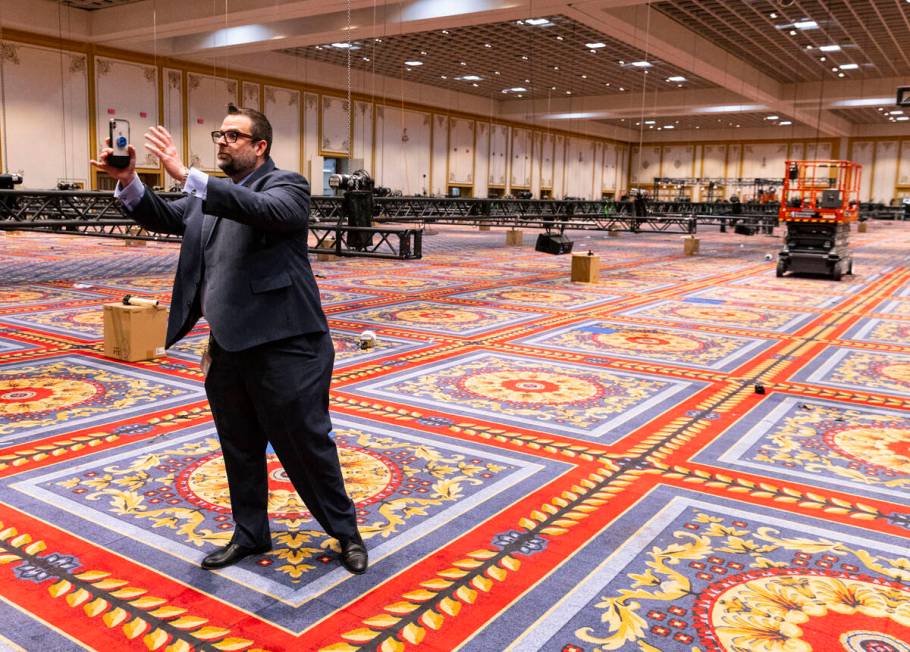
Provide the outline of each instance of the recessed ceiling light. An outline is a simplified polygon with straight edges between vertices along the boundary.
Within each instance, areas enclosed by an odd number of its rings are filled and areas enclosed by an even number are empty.
[[[836,44],[832,45],[828,45],[820,46],[819,50],[823,52],[836,52],[841,50],[841,46]]]
[[[561,36],[556,36],[556,40],[562,41],[565,39]]]
[[[771,115],[764,118],[767,120],[778,120],[779,118],[779,116],[775,115]]]
[[[822,62],[824,62],[826,61],[826,57],[823,56],[818,59]]]
[[[479,84],[475,83],[472,83],[472,86],[475,87],[479,87]]]
[[[370,58],[368,57],[363,57],[363,61],[368,62],[370,61]]]
[[[645,61],[635,61],[630,64],[631,65],[640,68],[647,68],[652,66],[651,62]]]
[[[589,43],[586,43],[586,47],[593,50],[599,49],[605,47],[605,43],[601,42],[593,42]]]
[[[646,120],[645,119],[644,124],[649,125],[654,124],[657,122],[654,120]]]
[[[878,107],[877,111],[878,110],[879,111],[883,111],[883,107]]]
[[[845,73],[841,72],[837,74],[839,78],[843,78],[845,77]]]
[[[527,61],[528,59],[528,57],[524,55],[522,55],[521,59]]]
[[[798,32],[795,30],[790,30],[789,33],[789,35],[794,36],[796,36]]]
[[[846,63],[848,64],[843,64],[838,67],[842,70],[849,70],[858,69],[859,65],[855,63]]]
[[[529,19],[525,19],[523,23],[534,26],[541,26],[550,24],[549,19],[545,18],[531,18]]]
[[[479,81],[483,78],[477,75],[465,75],[459,78],[460,79],[466,81]]]
[[[441,75],[441,76],[442,79],[446,79],[449,78],[445,75]]]
[[[833,67],[830,69],[834,72],[837,72],[838,71],[838,67]]]
[[[895,116],[893,115],[903,115],[905,111],[901,110],[893,110],[895,111],[891,111],[890,110],[889,115]]]
[[[443,34],[447,34],[445,35],[449,34],[449,31],[447,30],[442,30],[441,33]]]
[[[420,54],[422,55],[426,55],[428,54],[427,51],[421,51]]]
[[[770,18],[774,19],[778,17],[778,14],[774,13],[776,12],[771,12],[769,15]]]
[[[910,120],[910,116],[900,116],[902,117],[898,117],[894,120],[899,121],[906,121]]]
[[[423,62],[418,60],[409,60],[411,61],[406,61],[403,63],[407,66],[415,67],[423,65]]]
[[[373,38],[374,42],[381,43],[382,41],[382,39],[380,38]]]
[[[586,74],[582,74],[581,77],[583,79],[587,79],[587,75]]]
[[[625,65],[625,64],[624,60],[619,60],[618,63],[620,65]]]
[[[467,65],[466,62],[462,61],[461,61],[459,65],[461,66],[465,66]]]
[[[676,127],[673,125],[664,125],[663,128],[666,129],[673,129]]]
[[[814,46],[810,45],[806,45],[805,48],[805,49],[810,50],[814,49]]]
[[[625,91],[625,88],[623,87],[619,87],[619,91]]]
[[[790,121],[782,121],[777,124],[780,126],[787,126],[792,125],[792,122]]]
[[[522,92],[526,92],[527,90],[526,88],[522,87],[511,87],[513,88],[504,89],[503,92],[513,92],[517,93]]]
[[[494,75],[500,75],[500,72],[498,71],[494,71]]]
[[[331,46],[336,48],[343,49],[347,49],[352,47],[352,43],[342,42],[336,42],[331,44]]]
[[[555,90],[558,88],[555,86],[553,86],[549,89],[551,90]]]
[[[553,70],[558,71],[559,69],[559,67],[557,66],[553,66]]]
[[[684,82],[688,80],[683,76],[672,76],[668,78],[667,79],[668,82]]]
[[[608,87],[612,85],[611,84],[610,82],[606,82],[605,85],[606,86]]]
[[[572,91],[571,90],[567,90],[566,92],[565,90],[565,94],[570,95],[572,94]]]
[[[802,21],[798,21],[793,23],[793,27],[799,30],[809,30],[818,29],[819,26],[817,22],[812,20],[806,20]]]

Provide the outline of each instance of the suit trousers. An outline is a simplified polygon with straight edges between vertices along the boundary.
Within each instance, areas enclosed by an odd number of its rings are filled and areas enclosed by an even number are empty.
[[[329,413],[329,391],[335,351],[329,333],[310,333],[267,343],[237,352],[226,351],[210,338],[211,367],[204,383],[223,453],[235,526],[233,541],[247,547],[268,546],[271,542],[267,510],[268,490],[266,447],[270,442],[290,480],[309,511],[329,535],[342,541],[359,540],[354,506],[345,489],[336,446],[329,434],[332,428]]]

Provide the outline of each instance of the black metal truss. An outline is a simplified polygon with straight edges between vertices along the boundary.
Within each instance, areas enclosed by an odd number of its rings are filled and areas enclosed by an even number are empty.
[[[120,202],[108,192],[72,191],[30,191],[0,190],[0,230],[50,231],[76,235],[170,242],[178,242],[182,239],[179,235],[151,233],[142,229],[123,212]],[[351,227],[344,225],[314,224],[310,230],[316,237],[316,246],[310,249],[315,253],[332,253],[339,256],[408,259],[419,258],[421,254],[421,234],[419,230],[390,227]],[[158,193],[159,197],[170,200],[185,196],[181,193]],[[335,241],[332,246],[325,246],[328,237]]]

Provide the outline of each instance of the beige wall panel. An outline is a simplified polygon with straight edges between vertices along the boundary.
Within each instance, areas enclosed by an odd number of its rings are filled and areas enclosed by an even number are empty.
[[[433,120],[432,160],[431,177],[431,193],[437,195],[446,195],[447,189],[448,139],[449,128],[447,116],[434,113]]]
[[[277,166],[282,169],[300,172],[301,147],[300,108],[300,91],[271,86],[264,86],[264,112],[273,127],[273,140],[271,155]]]
[[[373,167],[373,133],[374,105],[369,102],[355,101],[354,126],[354,149],[353,158],[362,160],[364,168],[372,175],[374,174]]]
[[[492,186],[505,186],[507,183],[508,144],[509,128],[504,125],[492,124],[491,129],[490,142],[488,183]]]
[[[474,185],[474,180],[475,131],[476,127],[476,121],[451,117],[449,131],[448,154],[448,183]]]
[[[4,42],[0,54],[3,58],[4,86],[2,100],[5,106],[2,137],[5,143],[5,167],[11,172],[20,172],[24,178],[21,189],[54,189],[59,178],[82,180],[89,187],[89,150],[87,64],[85,56],[48,49]]]
[[[349,114],[349,107],[347,99],[326,95],[322,95],[321,110],[320,154],[326,157],[335,156],[350,156],[351,147]]]
[[[618,175],[617,162],[619,150],[617,144],[606,143],[603,148],[603,157],[601,163],[601,191],[616,191],[618,184]]]
[[[660,176],[674,178],[683,178],[693,176],[692,172],[692,168],[694,156],[694,146],[688,145],[674,145],[672,146],[664,146],[662,150],[662,162]]]
[[[851,159],[862,166],[860,188],[860,201],[865,202],[871,201],[872,186],[873,164],[875,145],[874,141],[862,141],[852,143]]]
[[[622,145],[618,147],[617,156],[617,183],[616,194],[620,195],[629,191],[630,184],[628,171],[629,169],[630,147],[626,145]]]
[[[378,106],[377,111],[376,135],[377,139],[377,151],[376,156],[379,184],[401,192],[406,195],[426,194],[429,190],[431,115],[423,112],[409,111],[386,106]]]
[[[604,159],[604,144],[599,141],[594,141],[593,146],[592,176],[591,180],[590,193],[590,198],[600,198],[602,194],[603,163]]]
[[[742,144],[729,144],[727,152],[727,169],[726,176],[732,178],[738,178],[742,176],[741,171]]]
[[[184,143],[185,125],[183,100],[184,96],[183,74],[180,70],[170,69],[163,69],[163,109],[162,124],[171,134],[178,151],[184,162],[188,163]],[[169,188],[177,182],[166,174],[165,186]]]
[[[744,146],[743,163],[743,178],[765,178],[782,179],[785,173],[785,166],[787,158],[787,143],[761,143],[759,144],[748,144]]]
[[[486,198],[488,190],[490,131],[490,123],[486,122],[477,122],[476,128],[477,132],[475,158],[475,175],[474,197]]]
[[[594,161],[594,153],[593,142],[585,139],[573,138],[568,138],[567,142],[565,195],[586,199],[590,199],[592,195],[592,184]]]
[[[707,178],[724,178],[725,176],[726,145],[718,144],[720,145],[705,145],[703,155],[703,164],[699,176]]]
[[[898,173],[898,185],[905,186],[910,186],[910,140],[904,140],[901,144]]]
[[[552,189],[554,184],[555,160],[555,137],[549,133],[542,136],[541,171],[541,179],[540,183],[542,189]]]
[[[632,173],[631,182],[633,185],[638,184],[653,184],[654,178],[659,175],[660,166],[661,150],[660,146],[645,145],[644,147],[633,146],[631,150],[632,162]]]
[[[789,149],[788,160],[797,161],[802,160],[806,160],[805,149],[805,143],[791,143]]]
[[[510,185],[525,188],[531,188],[532,147],[531,131],[526,129],[514,128],[512,130],[511,156]]]
[[[531,191],[534,198],[539,198],[541,187],[541,172],[542,134],[539,132],[532,132],[532,145],[531,168]]]
[[[554,155],[553,178],[553,190],[552,194],[553,198],[562,198],[567,194],[565,191],[565,163],[566,147],[565,138],[561,135],[556,135],[554,139]]]
[[[97,127],[96,142],[102,144],[109,133],[109,119],[120,118],[129,120],[131,141],[137,151],[137,166],[159,168],[159,160],[142,147],[143,135],[150,127],[158,124],[157,78],[156,67],[102,57],[95,57],[95,82]]]
[[[313,188],[313,194],[322,194],[322,163],[318,153],[319,135],[319,95],[311,93],[304,93],[304,131],[303,135],[304,159],[305,168],[303,174],[308,177]],[[316,193],[317,182],[320,192]]]
[[[876,143],[874,176],[872,180],[872,201],[889,203],[895,194],[895,182],[897,171],[898,141],[880,141]]]
[[[242,108],[250,108],[264,112],[267,117],[271,118],[262,108],[261,91],[260,84],[257,83],[244,81],[242,84]]]
[[[217,170],[216,148],[211,138],[211,131],[219,129],[226,114],[226,105],[231,102],[237,103],[237,83],[233,80],[189,73],[187,77],[188,84],[187,95],[189,118],[189,164],[204,170]]]

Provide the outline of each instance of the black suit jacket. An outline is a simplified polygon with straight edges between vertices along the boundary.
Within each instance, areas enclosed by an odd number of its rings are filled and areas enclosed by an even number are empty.
[[[209,177],[205,201],[193,195],[167,202],[146,187],[142,200],[129,215],[149,231],[182,235],[183,239],[174,283],[166,346],[171,346],[189,332],[202,315],[200,300],[204,289],[205,316],[219,345],[227,351],[239,351],[264,343],[306,333],[327,331],[328,327],[307,255],[307,244],[310,195],[308,181],[299,174],[279,170],[270,158],[239,185],[229,179]]]

